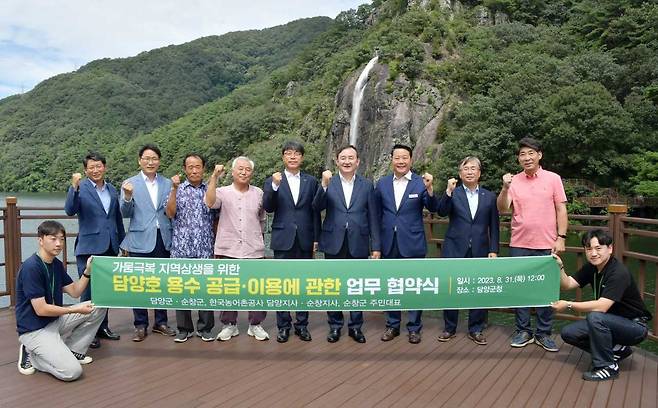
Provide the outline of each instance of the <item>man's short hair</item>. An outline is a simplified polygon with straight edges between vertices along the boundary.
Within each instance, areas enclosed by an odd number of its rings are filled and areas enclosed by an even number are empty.
[[[590,247],[591,241],[593,238],[597,238],[598,242],[602,245],[609,246],[613,244],[613,239],[611,235],[606,231],[602,229],[593,229],[582,234],[581,243],[584,248]]]
[[[254,168],[255,170],[255,165],[253,161],[246,156],[237,156],[232,162],[231,169],[234,170],[238,161],[243,160],[249,162],[249,163],[253,172]]]
[[[542,143],[537,140],[533,138],[529,137],[525,137],[520,140],[519,140],[518,144],[517,155],[519,154],[521,149],[524,148],[529,148],[534,150],[537,152],[542,152]]]
[[[392,157],[395,150],[398,149],[403,149],[407,151],[408,151],[410,159],[411,157],[412,159],[413,155],[411,147],[408,146],[403,144],[396,144],[392,147],[391,152],[391,157]]]
[[[56,221],[52,220],[46,220],[41,223],[38,227],[37,234],[39,238],[49,235],[55,236],[59,233],[66,234],[64,226],[60,223]]]
[[[287,151],[293,151],[298,152],[303,156],[305,152],[304,147],[300,142],[289,140],[284,143],[282,147],[281,152],[283,154]]]
[[[359,157],[359,153],[357,148],[353,145],[351,144],[347,144],[349,145],[344,145],[339,148],[336,153],[336,157],[337,159],[341,152],[343,151],[350,148],[355,150],[357,159]]]
[[[204,167],[205,167],[206,162],[204,157],[201,155],[197,153],[191,152],[192,153],[188,153],[184,158],[183,164],[183,168],[187,167],[186,166],[186,160],[191,157],[197,158],[201,160],[203,168]]]
[[[99,153],[97,152],[90,151],[83,159],[83,165],[85,169],[87,166],[88,161],[100,161],[105,167],[106,163],[106,158]]]
[[[157,145],[151,144],[145,144],[139,151],[139,157],[141,158],[143,154],[146,150],[151,150],[157,154],[158,158],[161,158],[161,152]]]
[[[476,156],[467,156],[460,162],[459,167],[459,171],[465,165],[470,162],[473,162],[477,164],[479,170],[481,171],[482,167],[480,159]]]

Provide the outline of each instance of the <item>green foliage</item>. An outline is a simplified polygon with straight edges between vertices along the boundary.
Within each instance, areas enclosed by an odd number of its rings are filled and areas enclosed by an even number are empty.
[[[0,163],[0,191],[22,190],[27,191],[62,190],[73,169],[79,170],[79,159],[90,149],[100,150],[111,158],[118,157],[120,173],[122,177],[135,168],[134,151],[130,152],[131,160],[124,164],[125,145],[136,146],[129,141],[142,140],[139,136],[171,123],[193,109],[229,94],[241,85],[260,80],[273,70],[288,63],[313,40],[333,26],[332,19],[319,17],[297,21],[271,29],[240,32],[203,38],[178,46],[170,46],[122,59],[104,59],[92,62],[73,73],[60,75],[45,81],[26,94],[3,99],[0,103],[0,140],[6,153]],[[35,159],[33,155],[44,156],[48,166]],[[8,160],[7,159],[30,156],[31,160]],[[249,137],[262,137],[258,134]]]
[[[73,73],[48,79],[27,94],[0,100],[0,140],[5,147],[0,164],[0,190],[62,190],[71,172],[79,169],[79,158],[90,147],[108,154],[110,177],[117,181],[137,171],[136,153],[141,143],[156,142],[163,150],[162,173],[169,176],[180,171],[182,157],[191,150],[205,155],[210,163],[228,163],[237,155],[246,154],[256,161],[255,185],[281,168],[280,145],[289,138],[306,144],[305,169],[318,177],[323,168],[327,138],[335,118],[335,95],[376,52],[389,71],[385,91],[414,102],[415,90],[426,81],[441,90],[451,110],[437,132],[439,145],[433,145],[421,166],[441,180],[455,174],[457,163],[466,155],[477,155],[484,161],[483,185],[497,191],[502,173],[519,171],[515,147],[519,138],[532,135],[545,143],[543,166],[568,178],[587,178],[602,186],[614,186],[627,193],[656,196],[658,136],[658,4],[639,0],[464,0],[462,10],[450,15],[434,1],[427,3],[402,0],[377,0],[340,14],[334,23],[325,18],[303,20],[268,30],[228,34],[143,53],[134,58],[96,61]],[[487,8],[491,14],[506,13],[511,23],[480,26],[475,8]],[[586,206],[573,198],[586,192],[574,191],[569,198],[569,211],[586,213]],[[412,81],[408,89],[396,89],[400,75]]]
[[[634,186],[634,190],[636,194],[649,197],[658,197],[658,151],[650,151],[643,154],[638,154],[634,159],[633,164],[637,171],[637,174],[631,178]]]

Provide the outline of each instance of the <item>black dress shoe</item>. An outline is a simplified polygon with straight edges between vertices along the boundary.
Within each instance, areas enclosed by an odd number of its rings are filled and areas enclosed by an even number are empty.
[[[340,340],[341,333],[340,329],[330,329],[329,333],[327,337],[327,341],[331,343],[334,343]]]
[[[295,328],[294,333],[303,341],[311,341],[312,339],[310,333],[306,327],[303,327],[299,328]]]
[[[290,330],[289,328],[284,328],[286,329],[279,329],[278,331],[277,338],[277,342],[282,343],[288,342]]]
[[[99,329],[96,335],[100,338],[110,340],[118,340],[120,339],[120,335],[116,333],[115,333],[108,327],[109,328]]]
[[[365,343],[366,339],[363,333],[362,333],[361,329],[356,328],[354,329],[349,329],[349,336],[353,338],[356,342],[361,343]]]
[[[94,337],[93,341],[90,343],[89,348],[96,349],[100,348],[101,347],[101,343],[98,337]]]

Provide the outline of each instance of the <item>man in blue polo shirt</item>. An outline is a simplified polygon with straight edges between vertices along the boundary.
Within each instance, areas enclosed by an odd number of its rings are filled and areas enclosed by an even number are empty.
[[[61,252],[65,241],[65,231],[63,226],[55,221],[47,220],[38,226],[38,251],[26,260],[19,270],[16,282],[16,321],[20,344],[18,366],[20,374],[31,375],[37,370],[47,372],[64,381],[75,381],[82,373],[81,365],[88,364],[94,360],[85,354],[106,314],[106,309],[96,308],[89,302],[84,302],[63,308],[63,292],[74,298],[78,298],[84,292],[91,278],[90,257],[84,272],[77,282],[73,282],[61,261],[56,258]]]

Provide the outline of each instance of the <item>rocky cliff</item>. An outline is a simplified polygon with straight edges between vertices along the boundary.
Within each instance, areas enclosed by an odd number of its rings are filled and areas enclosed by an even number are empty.
[[[447,99],[438,89],[429,82],[424,80],[409,81],[401,74],[396,80],[389,82],[389,71],[386,65],[376,64],[370,73],[363,99],[359,124],[359,138],[357,142],[361,161],[359,173],[375,180],[389,171],[389,156],[392,146],[397,143],[407,144],[413,147],[415,161],[431,160],[427,153],[433,152],[430,156],[440,153],[440,146],[437,140],[437,130],[448,108]],[[352,98],[354,87],[361,69],[350,77],[336,95],[336,115],[331,130],[326,155],[326,165],[331,169],[331,162],[338,147],[348,143],[350,129],[350,116],[352,112]]]

